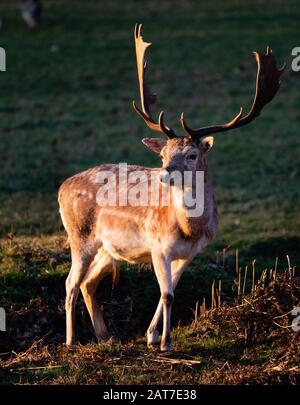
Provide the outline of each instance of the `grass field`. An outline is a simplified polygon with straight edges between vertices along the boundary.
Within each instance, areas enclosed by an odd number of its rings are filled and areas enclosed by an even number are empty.
[[[196,335],[191,324],[196,303],[205,297],[209,303],[212,280],[222,279],[224,301],[233,301],[232,285],[235,278],[235,253],[238,248],[240,266],[244,268],[256,259],[256,273],[273,266],[278,257],[278,269],[287,267],[286,254],[297,271],[299,267],[300,187],[299,135],[300,109],[300,74],[291,71],[291,49],[299,45],[300,4],[297,0],[239,2],[234,0],[156,1],[141,2],[114,0],[104,5],[99,2],[47,0],[41,28],[32,32],[22,22],[13,1],[2,1],[0,7],[1,20],[0,44],[7,52],[7,72],[0,72],[0,305],[7,310],[9,334],[0,334],[3,368],[7,360],[12,361],[11,351],[18,353],[32,347],[16,364],[16,372],[4,373],[3,382],[40,383],[159,383],[182,382],[226,383],[231,381],[215,371],[225,364],[243,366],[242,358],[254,365],[270,362],[274,353],[270,347],[239,345],[216,337]],[[140,141],[144,136],[153,136],[132,109],[131,101],[138,96],[133,38],[133,27],[136,22],[143,22],[144,38],[153,43],[149,57],[151,65],[148,77],[159,96],[159,104],[166,112],[167,122],[179,130],[179,115],[183,111],[193,127],[229,121],[237,112],[240,106],[249,107],[253,97],[256,69],[251,50],[263,51],[268,44],[274,49],[279,66],[286,60],[287,67],[279,94],[253,124],[232,133],[216,134],[214,147],[209,157],[220,214],[220,227],[218,236],[200,257],[194,260],[185,273],[176,292],[173,316],[175,351],[201,361],[199,365],[162,363],[147,352],[143,336],[158,301],[159,292],[153,273],[144,267],[124,266],[119,284],[112,295],[110,279],[99,288],[99,299],[104,302],[110,329],[126,343],[110,347],[93,343],[91,325],[82,301],[77,306],[77,336],[82,345],[77,353],[68,353],[64,347],[64,281],[70,267],[70,255],[65,243],[66,238],[58,215],[57,190],[63,180],[75,173],[104,162],[125,162],[153,166],[161,163]],[[52,367],[63,362],[65,369]],[[47,368],[30,370],[31,365]]]

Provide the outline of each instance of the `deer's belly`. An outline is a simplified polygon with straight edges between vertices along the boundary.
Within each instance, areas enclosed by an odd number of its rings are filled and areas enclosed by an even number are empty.
[[[150,247],[145,244],[144,241],[137,239],[135,235],[126,235],[126,237],[121,239],[120,237],[119,239],[112,237],[103,239],[103,248],[115,259],[119,261],[125,261],[132,264],[147,263],[151,263],[151,254]]]
[[[121,240],[115,241],[115,240],[106,238],[103,242],[104,249],[115,259],[119,261],[125,261],[132,264],[149,263],[152,261],[151,254],[151,246],[144,244],[144,240],[138,242],[132,238],[129,237],[123,244]],[[164,249],[162,245],[162,249],[172,260],[185,259],[192,259],[196,255],[201,252],[206,245],[207,240],[202,240],[195,243],[196,242],[182,241],[178,242],[166,249]]]

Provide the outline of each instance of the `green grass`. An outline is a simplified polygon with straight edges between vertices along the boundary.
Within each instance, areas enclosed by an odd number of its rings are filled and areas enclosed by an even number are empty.
[[[192,127],[224,122],[236,115],[240,106],[249,107],[254,93],[255,65],[251,50],[263,51],[270,44],[274,50],[279,64],[287,60],[287,67],[279,94],[252,125],[230,133],[216,134],[214,147],[209,157],[220,214],[220,229],[217,237],[200,257],[194,260],[185,273],[176,293],[173,324],[188,324],[192,318],[196,302],[210,295],[211,280],[223,278],[224,298],[232,298],[231,286],[235,276],[234,261],[235,249],[239,249],[241,266],[246,266],[256,257],[258,272],[267,267],[272,267],[277,256],[281,267],[285,267],[287,253],[293,265],[299,266],[300,179],[299,146],[300,95],[297,84],[300,74],[290,71],[291,49],[296,46],[300,14],[300,6],[296,0],[287,2],[276,0],[266,3],[260,0],[242,3],[237,1],[156,1],[144,2],[113,0],[104,6],[101,2],[72,0],[72,5],[65,1],[49,0],[45,3],[43,25],[33,33],[22,23],[14,2],[2,1],[0,7],[2,22],[0,45],[7,51],[7,72],[0,74],[0,232],[2,239],[0,253],[0,305],[22,317],[26,311],[52,313],[53,342],[63,341],[63,314],[64,280],[70,266],[69,251],[63,247],[64,232],[58,215],[57,190],[62,181],[72,174],[104,162],[125,162],[153,166],[160,165],[159,159],[141,144],[142,137],[153,136],[132,109],[131,101],[138,98],[133,37],[133,27],[136,22],[143,22],[144,38],[154,44],[149,53],[150,68],[148,76],[153,88],[159,95],[159,107],[166,110],[166,122],[179,131],[179,116],[183,110]],[[133,299],[133,320],[121,330],[125,336],[142,336],[160,295],[152,273],[142,268],[124,266],[120,284],[114,294],[123,304],[128,296]],[[79,303],[79,336],[82,342],[90,342],[94,336],[83,304]],[[107,280],[98,294],[108,303],[108,311],[122,317],[112,303],[110,285]],[[215,266],[217,255],[229,246],[224,273]],[[218,342],[205,342],[213,357],[217,350]],[[188,352],[188,347],[199,344],[191,339],[179,349]],[[55,380],[58,370],[51,369],[46,380]],[[138,374],[137,381],[142,382],[148,379]],[[68,370],[70,381],[77,372]],[[50,328],[39,326],[41,334]],[[128,375],[122,382],[132,381]],[[24,381],[36,381],[29,376]],[[102,380],[115,381],[115,377]]]

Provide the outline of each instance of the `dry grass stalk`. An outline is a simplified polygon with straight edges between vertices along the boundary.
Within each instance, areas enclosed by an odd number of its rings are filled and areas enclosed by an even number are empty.
[[[199,301],[196,302],[194,317],[194,322],[196,322],[198,318],[199,303]]]
[[[192,366],[201,364],[201,361],[197,360],[178,359],[174,359],[169,357],[165,357],[161,358],[153,358],[150,360],[162,363],[178,364],[189,366]]]
[[[239,268],[238,271],[238,301],[240,300],[241,294],[241,268]]]
[[[205,314],[207,310],[206,305],[206,299],[204,296],[203,301],[200,308],[200,314],[201,316]]]
[[[288,266],[288,270],[290,274],[290,277],[292,275],[291,271],[291,267],[289,255],[286,255]]]
[[[244,297],[245,293],[247,278],[248,266],[246,266],[245,269],[244,279],[243,283],[243,287],[242,298]]]
[[[215,281],[214,279],[212,284],[211,291],[211,309],[214,309],[215,307]]]
[[[276,257],[274,271],[274,281],[276,281],[277,272],[278,264],[278,257]]]
[[[253,294],[255,290],[255,266],[256,260],[255,258],[252,262],[252,287],[251,294]]]

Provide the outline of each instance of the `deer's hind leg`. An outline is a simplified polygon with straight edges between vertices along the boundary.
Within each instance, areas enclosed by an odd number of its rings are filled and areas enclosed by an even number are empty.
[[[89,313],[94,329],[98,341],[107,341],[109,338],[109,334],[104,321],[103,312],[96,299],[95,295],[97,287],[100,281],[108,275],[119,269],[119,264],[113,259],[111,255],[102,248],[100,248],[90,265],[80,287]]]
[[[66,299],[65,303],[66,313],[66,342],[67,346],[72,347],[75,342],[75,307],[79,292],[81,283],[88,268],[92,259],[92,255],[87,250],[76,248],[74,241],[71,245],[71,249],[72,263],[70,271],[68,276],[66,280]],[[79,242],[78,246],[82,246]]]

